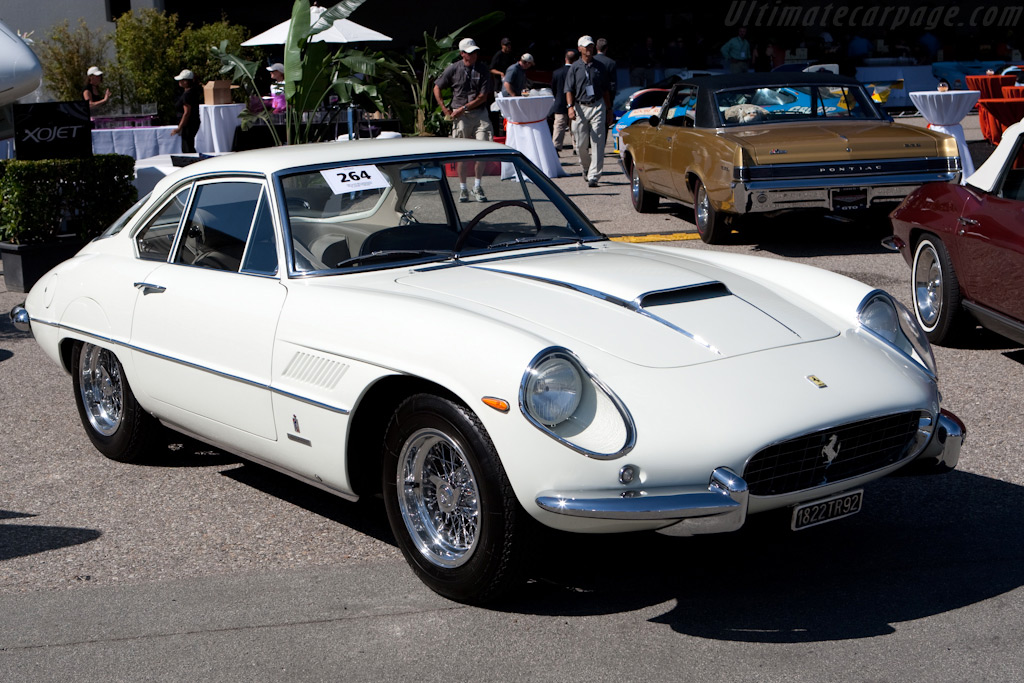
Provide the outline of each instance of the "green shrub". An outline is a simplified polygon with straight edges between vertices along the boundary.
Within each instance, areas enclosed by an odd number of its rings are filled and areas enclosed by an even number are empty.
[[[182,65],[172,76],[177,74],[181,68],[190,68],[196,74],[196,84],[200,86],[207,81],[223,79],[220,70],[222,65],[220,60],[211,54],[211,47],[219,46],[223,40],[227,40],[227,49],[234,54],[242,53],[248,55],[254,51],[249,48],[241,48],[241,43],[248,38],[248,30],[244,27],[231,24],[225,20],[196,27],[189,26],[180,34],[175,42],[174,51]]]
[[[87,69],[91,66],[98,66],[104,71],[108,71],[104,64],[111,37],[98,30],[94,31],[89,28],[84,19],[79,19],[79,25],[75,30],[71,30],[69,21],[65,19],[62,23],[54,26],[48,33],[45,39],[36,44],[33,49],[39,58],[44,70],[43,78],[47,88],[58,101],[72,101],[82,99],[87,81]]]
[[[173,119],[174,103],[178,95],[178,87],[173,78],[184,68],[190,68],[182,63],[174,49],[179,33],[177,13],[168,15],[153,9],[146,9],[136,13],[127,13],[117,18],[114,39],[117,61],[112,71],[122,97],[130,110],[138,110],[139,104],[156,103],[161,123],[170,123]]]
[[[98,235],[137,200],[137,191],[133,184],[135,160],[130,156],[111,154],[82,159],[32,161],[10,160],[0,165],[0,240],[20,244],[49,242],[62,232],[76,233],[82,240],[89,240]]]

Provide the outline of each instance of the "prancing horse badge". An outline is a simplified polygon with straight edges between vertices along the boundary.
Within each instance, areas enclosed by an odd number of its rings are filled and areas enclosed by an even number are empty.
[[[805,378],[819,388],[826,388],[827,384],[815,375],[809,375]]]

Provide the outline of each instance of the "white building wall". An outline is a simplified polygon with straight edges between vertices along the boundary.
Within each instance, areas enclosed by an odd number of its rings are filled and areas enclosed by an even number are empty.
[[[107,20],[107,0],[0,0],[0,20],[11,29],[23,35],[32,32],[29,39],[37,42],[45,39],[52,27],[68,20],[71,30],[75,30],[79,24],[79,19],[84,19],[90,29],[113,33],[116,24]],[[131,0],[130,5],[133,11],[148,9],[164,10],[164,0]],[[22,102],[48,101],[50,97],[43,84],[33,93],[21,99]],[[111,48],[110,58],[114,57]]]

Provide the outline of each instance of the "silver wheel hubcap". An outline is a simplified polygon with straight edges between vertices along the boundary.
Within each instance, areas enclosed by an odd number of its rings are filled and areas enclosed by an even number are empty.
[[[436,566],[448,568],[460,566],[469,560],[478,540],[480,517],[480,504],[475,476],[460,446],[444,433],[434,429],[423,429],[414,433],[405,443],[399,456],[397,479],[399,505],[404,522],[414,543],[422,556]]]
[[[698,229],[702,232],[707,229],[710,209],[708,203],[708,199],[706,191],[702,184],[697,193],[696,221]]]
[[[943,274],[934,248],[929,245],[921,249],[918,255],[914,275],[914,297],[917,311],[922,324],[930,329],[934,328],[940,316],[942,305],[942,282]]]
[[[640,197],[640,180],[636,168],[634,167],[632,172],[631,193],[634,205],[639,205]]]
[[[82,346],[80,362],[80,386],[81,396],[87,417],[93,429],[105,436],[110,436],[116,432],[123,418],[124,394],[124,387],[120,364],[108,350],[88,344]]]

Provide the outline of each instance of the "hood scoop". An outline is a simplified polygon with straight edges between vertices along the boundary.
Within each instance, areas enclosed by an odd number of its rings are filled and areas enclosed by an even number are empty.
[[[699,301],[731,295],[727,287],[722,282],[708,282],[693,286],[652,293],[642,296],[637,303],[642,308],[650,308]]]

